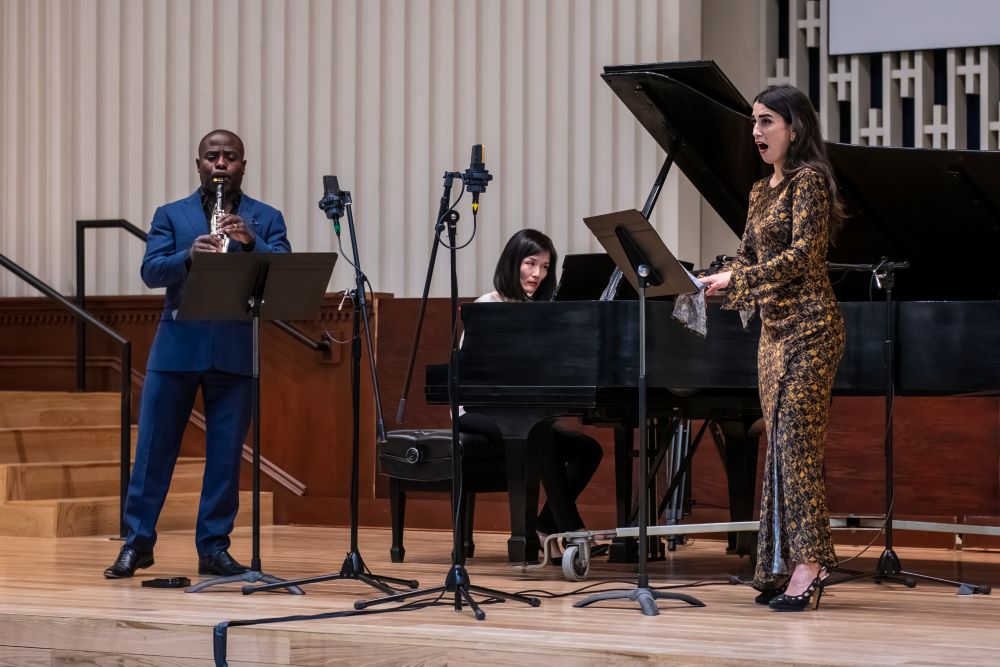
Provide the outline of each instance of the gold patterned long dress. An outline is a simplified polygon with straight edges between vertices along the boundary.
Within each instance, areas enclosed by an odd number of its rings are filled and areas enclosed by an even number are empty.
[[[748,220],[739,252],[729,268],[733,271],[723,308],[742,311],[745,316],[758,308],[762,324],[758,355],[759,389],[768,438],[762,494],[754,587],[762,590],[779,587],[789,575],[791,562],[815,562],[832,569],[836,561],[830,529],[823,474],[826,433],[833,380],[845,346],[844,320],[825,268],[829,236],[830,199],[823,175],[805,167],[772,188],[767,177],[754,185],[750,196]]]

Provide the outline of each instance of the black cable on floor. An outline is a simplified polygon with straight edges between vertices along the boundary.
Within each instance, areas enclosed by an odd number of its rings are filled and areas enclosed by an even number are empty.
[[[223,621],[215,626],[213,632],[213,653],[216,667],[227,667],[228,628],[232,627],[351,617],[405,611],[443,605],[451,605],[451,602],[441,602],[446,593],[443,592],[433,599],[416,600],[393,608],[357,610],[346,610],[307,615],[301,614],[287,616]],[[584,586],[566,593],[555,593],[542,589],[530,589],[517,592],[518,595],[533,595],[547,599],[556,599],[581,595],[591,592],[601,592],[628,589],[610,588],[597,588],[611,584],[633,584],[633,580],[606,580]],[[716,574],[691,583],[652,587],[651,590],[666,590],[713,585],[746,584],[738,577],[728,574]],[[488,597],[477,604],[490,604],[502,602],[503,598],[494,598]]]
[[[415,600],[396,607],[377,609],[355,610],[347,610],[307,615],[301,614],[287,616],[223,621],[217,624],[213,630],[213,654],[216,667],[227,667],[227,644],[228,628],[233,627],[270,624],[299,621],[320,620],[327,619],[369,615],[406,611],[441,605],[451,605],[451,602],[441,602],[446,592],[442,592],[435,598],[431,599]],[[477,604],[491,604],[499,600],[498,598],[488,598]]]
[[[556,599],[587,594],[597,592],[603,592],[623,590],[630,590],[630,588],[597,588],[610,584],[616,584],[635,585],[635,580],[613,579],[593,583],[565,593],[554,593],[541,589],[530,589],[517,592],[516,595],[530,595],[546,599]],[[650,590],[667,590],[715,585],[721,585],[746,584],[736,575],[725,574],[717,574],[689,583],[660,586],[651,586]]]

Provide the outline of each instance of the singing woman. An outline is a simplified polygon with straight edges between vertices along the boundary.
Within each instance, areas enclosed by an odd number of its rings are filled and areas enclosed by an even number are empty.
[[[824,575],[836,564],[823,478],[826,433],[833,380],[845,346],[844,320],[827,274],[826,259],[829,241],[845,215],[821,135],[818,118],[807,96],[792,86],[769,86],[754,100],[752,137],[764,162],[773,166],[773,174],[755,183],[750,194],[748,220],[736,259],[722,272],[702,278],[708,297],[726,289],[723,309],[740,310],[745,322],[757,309],[762,323],[758,354],[759,387],[768,440],[761,502],[758,553],[753,585],[761,592],[754,601],[780,611],[801,611],[813,601],[818,608]]]

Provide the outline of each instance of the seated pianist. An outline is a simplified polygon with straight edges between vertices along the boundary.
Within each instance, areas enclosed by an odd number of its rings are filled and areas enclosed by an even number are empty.
[[[546,493],[546,501],[538,515],[536,527],[539,539],[542,543],[549,534],[585,530],[585,524],[577,508],[576,501],[599,467],[603,453],[600,443],[588,436],[556,423],[547,427],[533,430],[529,446],[541,449],[541,481]],[[493,278],[494,290],[478,298],[476,303],[493,303],[547,301],[552,298],[555,288],[555,279],[549,268],[557,263],[557,253],[550,238],[541,232],[531,229],[524,229],[514,234],[507,242],[498,260]],[[460,430],[485,436],[494,442],[503,443],[499,427],[489,417],[462,410],[459,423]],[[607,552],[607,545],[598,545],[591,553],[599,555]]]

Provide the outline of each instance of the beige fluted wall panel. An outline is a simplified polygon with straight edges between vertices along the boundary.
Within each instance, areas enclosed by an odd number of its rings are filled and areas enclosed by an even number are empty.
[[[126,218],[145,230],[157,205],[188,195],[197,185],[194,167],[195,144],[206,131],[219,126],[237,130],[247,145],[246,192],[284,210],[295,250],[337,250],[333,230],[316,206],[323,174],[336,174],[353,195],[362,263],[376,289],[414,297],[422,288],[444,171],[465,169],[472,143],[485,143],[487,165],[496,178],[483,196],[477,239],[459,257],[463,295],[486,291],[499,247],[514,230],[531,225],[550,233],[562,253],[597,250],[581,220],[583,216],[641,205],[664,156],[598,77],[604,64],[696,58],[701,54],[701,1],[691,0],[0,0],[0,217],[0,250],[66,294],[74,293],[74,219]],[[147,292],[137,276],[143,245],[123,232],[89,231],[87,291],[96,295]],[[653,220],[667,242],[684,257],[700,259],[700,206],[696,192],[675,172],[668,182]],[[1,295],[33,294],[7,274],[0,275]],[[342,261],[330,288],[349,287],[353,276]],[[446,266],[440,263],[432,294],[447,294]],[[468,238],[472,219],[465,197],[460,236]]]

